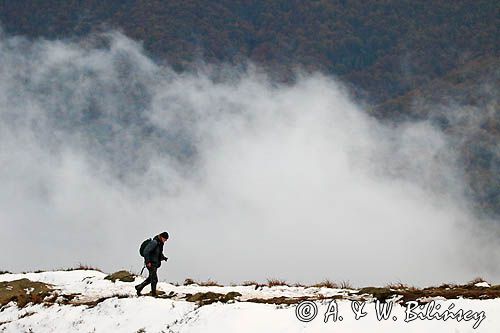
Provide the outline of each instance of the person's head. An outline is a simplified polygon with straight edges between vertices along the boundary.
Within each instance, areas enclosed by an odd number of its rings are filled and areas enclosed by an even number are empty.
[[[169,236],[168,232],[164,231],[166,232],[163,232],[159,234],[159,239],[163,242],[161,243],[165,243],[168,240]]]

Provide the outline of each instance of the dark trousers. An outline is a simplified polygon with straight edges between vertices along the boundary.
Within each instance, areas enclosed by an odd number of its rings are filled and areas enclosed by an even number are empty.
[[[157,267],[151,266],[152,267],[147,267],[149,274],[147,278],[147,279],[137,286],[137,289],[141,290],[146,286],[151,283],[151,290],[152,294],[156,294],[156,287],[158,280],[157,271]]]

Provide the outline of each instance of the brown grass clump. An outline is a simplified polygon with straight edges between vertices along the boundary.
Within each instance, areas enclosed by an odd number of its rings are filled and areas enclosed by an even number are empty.
[[[366,294],[373,295],[373,297],[377,299],[382,302],[384,302],[393,295],[396,293],[392,291],[388,288],[370,287],[363,287],[365,288],[360,289],[358,293],[360,295]]]
[[[481,277],[477,277],[473,279],[466,284],[469,285],[474,285],[478,283],[484,282],[488,282],[486,280]]]
[[[439,286],[435,288],[445,289],[449,289],[458,287],[458,285],[457,284],[449,283],[444,283]]]
[[[217,283],[219,282],[210,279],[206,281],[201,281],[197,282],[198,285],[203,286],[215,286],[222,287],[222,285],[220,284]]]
[[[255,281],[247,280],[248,281],[244,281],[242,284],[242,286],[249,286],[258,285],[259,283]]]
[[[276,279],[274,278],[270,278],[272,279],[267,279],[267,283],[268,287],[279,286],[286,286],[288,285],[285,280]]]
[[[456,299],[460,297],[472,299],[487,299],[500,298],[500,289],[496,289],[480,287],[476,287],[473,285],[463,285],[449,288],[433,287],[425,288],[421,290],[416,289],[414,290],[405,290],[397,293],[403,295],[403,302],[405,302],[419,298],[426,297],[443,297],[447,299]]]
[[[35,282],[25,278],[19,280],[4,282],[0,282],[0,306],[4,306],[13,300],[20,309],[30,303],[35,304],[39,304],[43,302],[45,297],[50,296],[53,290],[50,285],[40,282]]]
[[[242,285],[245,286],[254,286],[255,291],[256,290],[265,286],[265,284],[259,283],[255,281],[244,281]]]
[[[189,285],[196,284],[200,286],[216,286],[221,287],[223,286],[216,281],[209,279],[206,281],[197,281],[191,278],[186,278],[183,284],[184,286]]]
[[[185,286],[194,284],[198,284],[197,283],[194,279],[190,278],[186,278],[183,284]]]
[[[312,286],[312,287],[323,288],[329,288],[334,289],[339,288],[338,284],[335,283],[328,279],[326,279],[322,281],[313,285]]]
[[[394,290],[398,290],[412,288],[406,284],[405,284],[401,282],[397,282],[395,283],[390,283],[385,286],[385,288],[393,289]]]
[[[282,304],[290,305],[293,304],[297,304],[304,300],[308,300],[310,298],[306,297],[300,297],[294,298],[290,297],[280,296],[281,297],[276,297],[264,299],[260,298],[253,298],[248,300],[248,302],[258,303],[271,304],[281,305]]]
[[[105,277],[105,279],[110,280],[113,282],[119,281],[126,282],[134,282],[136,277],[135,275],[125,270],[121,270],[111,274]]]
[[[306,300],[315,301],[325,299],[340,299],[343,297],[339,295],[332,297],[324,297],[319,295],[317,296],[313,296],[289,297],[283,296],[268,298],[256,298],[248,299],[248,302],[259,303],[269,304],[282,305],[288,305],[297,304],[301,302]]]
[[[186,300],[190,302],[195,302],[201,305],[206,305],[218,302],[226,303],[230,301],[234,301],[236,297],[242,296],[237,292],[230,292],[226,294],[216,293],[212,292],[208,292],[204,293],[200,292],[193,295],[187,295]]]
[[[244,281],[242,284],[242,286],[255,286],[256,289],[260,287],[264,287],[262,286],[266,285],[255,281]]]
[[[424,298],[432,298],[441,297],[448,299],[466,298],[471,299],[487,299],[500,298],[500,286],[484,287],[479,287],[475,286],[478,280],[474,280],[465,285],[443,284],[437,287],[429,287],[421,289],[398,284],[394,285],[390,285],[384,288],[368,287],[360,289],[358,295],[368,294],[373,295],[374,298],[384,301],[388,298],[397,295],[402,295],[400,302],[405,303],[412,301],[418,301],[422,303],[428,302]]]
[[[96,271],[103,272],[101,269],[94,267],[90,265],[80,263],[76,266],[71,268],[61,269],[64,271],[84,270],[91,270]]]

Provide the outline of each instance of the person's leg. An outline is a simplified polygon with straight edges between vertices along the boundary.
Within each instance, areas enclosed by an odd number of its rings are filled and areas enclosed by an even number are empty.
[[[135,287],[136,290],[138,295],[140,295],[141,292],[144,287],[148,285],[152,280],[152,276],[151,271],[148,267],[148,272],[149,272],[148,276],[143,282],[136,286]],[[156,273],[155,274],[156,276]]]
[[[151,267],[150,272],[151,286],[151,294],[154,296],[156,296],[156,287],[158,280],[157,272],[157,268],[155,267]]]

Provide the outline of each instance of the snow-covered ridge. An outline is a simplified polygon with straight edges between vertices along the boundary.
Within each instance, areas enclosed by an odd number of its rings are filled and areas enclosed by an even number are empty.
[[[136,296],[136,292],[134,286],[145,279],[137,276],[133,283],[118,281],[113,282],[105,279],[108,274],[92,270],[73,270],[71,271],[53,271],[36,273],[6,274],[0,275],[0,281],[11,281],[26,278],[30,280],[50,284],[57,290],[64,294],[82,294],[76,299],[89,299],[110,297],[118,295],[125,296]],[[157,290],[164,291],[166,295],[173,293],[179,298],[191,294],[211,292],[225,294],[232,292],[237,292],[241,294],[238,300],[243,301],[256,298],[263,299],[268,299],[278,297],[329,297],[347,295],[351,292],[357,292],[350,289],[341,289],[310,287],[312,288],[284,286],[272,286],[274,287],[249,285],[250,286],[201,286],[196,284],[184,285],[179,286],[165,282],[158,282]],[[147,293],[149,286],[143,290]]]
[[[421,331],[500,332],[500,299],[494,297],[496,288],[484,282],[479,282],[467,289],[463,289],[463,293],[474,292],[478,299],[468,299],[462,298],[447,300],[442,297],[419,297],[419,302],[437,302],[444,309],[453,305],[452,309],[461,309],[484,315],[477,328],[473,330],[474,320],[417,320],[405,322],[405,304],[395,304],[392,313],[398,320],[378,320],[374,312],[374,299],[371,294],[383,295],[388,290],[379,288],[357,290],[320,287],[262,286],[202,286],[195,284],[180,286],[161,281],[157,288],[165,293],[159,298],[135,296],[134,285],[142,281],[144,277],[137,277],[131,282],[105,280],[107,274],[92,270],[74,270],[0,275],[0,300],[5,300],[19,281],[29,284],[22,285],[26,294],[37,292],[37,286],[30,287],[29,282],[45,283],[50,289],[39,302],[31,302],[30,297],[22,306],[13,301],[5,302],[0,309],[0,332],[72,332],[269,332],[331,332],[334,326],[342,327],[342,332],[375,331],[394,332]],[[309,322],[297,320],[296,311],[301,300],[309,300],[315,304],[318,316]],[[332,300],[338,306],[337,311],[344,320],[324,322],[325,313],[332,308]],[[351,301],[358,301],[365,306],[366,316],[356,321]],[[405,295],[391,296],[388,300],[402,300]],[[223,301],[218,301],[217,295],[232,295]]]

